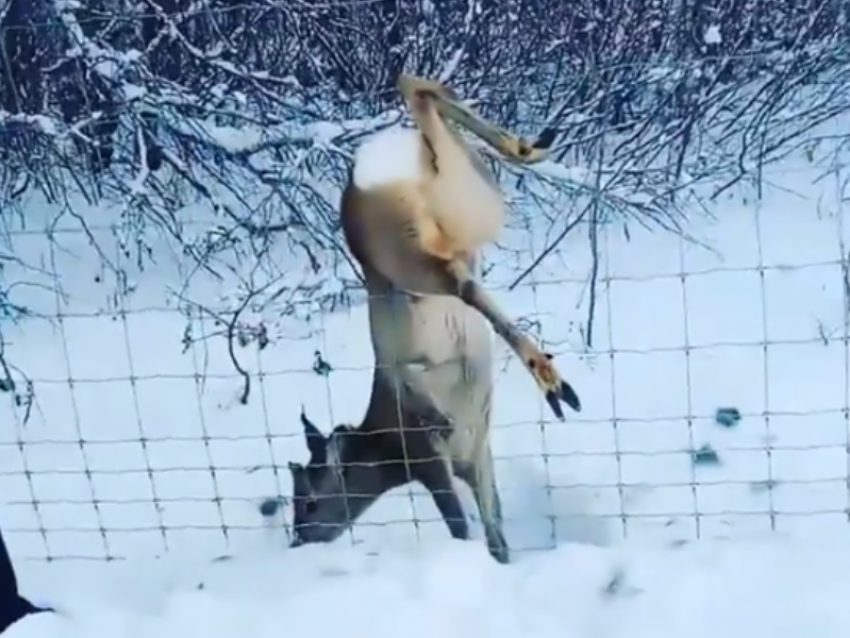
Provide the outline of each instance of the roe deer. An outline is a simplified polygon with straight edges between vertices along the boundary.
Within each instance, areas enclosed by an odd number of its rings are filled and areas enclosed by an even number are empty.
[[[370,400],[365,417],[359,427],[337,426],[327,438],[302,413],[302,422],[310,459],[307,465],[290,463],[293,480],[295,544],[333,541],[386,491],[416,480],[428,488],[453,538],[469,538],[468,522],[452,483],[453,474],[468,484],[476,500],[491,555],[502,564],[509,561],[489,439],[491,414],[493,350],[488,323],[505,339],[537,381],[557,417],[564,419],[559,400],[580,411],[578,395],[559,377],[551,358],[516,328],[473,277],[479,248],[497,238],[505,213],[502,195],[477,152],[468,147],[452,123],[461,124],[512,162],[530,163],[542,160],[553,137],[544,133],[533,145],[493,125],[461,103],[452,90],[436,82],[402,74],[398,85],[417,128],[382,132],[359,147],[341,202],[341,222],[348,247],[362,269],[369,297],[368,308],[375,367]]]

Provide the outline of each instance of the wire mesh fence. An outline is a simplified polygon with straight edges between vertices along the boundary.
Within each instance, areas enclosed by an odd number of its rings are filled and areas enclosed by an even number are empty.
[[[777,531],[798,534],[845,533],[850,510],[850,417],[847,322],[848,276],[843,215],[849,62],[844,3],[822,1],[768,8],[759,3],[618,5],[450,3],[440,10],[415,3],[148,3],[150,8],[0,1],[0,223],[0,396],[4,401],[0,443],[0,514],[7,542],[21,557],[112,559],[177,551],[224,555],[263,542],[269,527],[257,509],[267,498],[284,500],[271,542],[289,542],[292,486],[287,462],[307,457],[298,419],[302,407],[326,434],[338,423],[359,424],[368,404],[373,363],[362,287],[340,235],[336,202],[357,143],[402,119],[393,82],[403,67],[448,81],[491,117],[520,128],[557,130],[552,160],[533,170],[494,165],[514,213],[503,240],[485,255],[482,280],[524,330],[541,339],[582,397],[583,413],[555,423],[522,366],[501,347],[494,394],[493,444],[509,542],[515,551],[545,548],[565,539],[602,543],[625,538],[667,543]],[[446,537],[445,524],[424,489],[405,487],[383,497],[341,541],[371,545]],[[542,11],[546,21],[514,20],[522,11]],[[384,36],[360,42],[368,26]]]
[[[553,420],[513,359],[504,355],[497,371],[494,447],[509,534],[520,550],[542,548],[569,538],[604,543],[621,537],[669,543],[772,531],[811,534],[844,529],[848,509],[847,344],[843,319],[845,258],[825,259],[816,263],[775,263],[688,268],[652,274],[652,252],[684,253],[691,244],[679,237],[640,235],[630,252],[625,244],[607,248],[604,269],[624,269],[600,275],[596,347],[583,347],[579,330],[566,324],[588,306],[571,303],[589,283],[586,276],[523,283],[511,294],[492,286],[520,316],[533,318],[582,395],[586,410],[562,423]],[[273,338],[271,347],[243,346],[238,356],[255,383],[247,405],[240,403],[244,378],[231,367],[225,337],[204,338],[216,331],[215,320],[167,305],[151,306],[136,301],[167,285],[156,276],[142,277],[128,297],[115,298],[107,281],[93,282],[99,259],[82,243],[83,253],[43,234],[31,236],[53,257],[49,267],[63,273],[62,297],[51,316],[24,320],[17,332],[4,331],[8,356],[29,375],[35,397],[31,406],[9,400],[0,446],[4,528],[9,543],[28,557],[110,559],[175,551],[226,554],[261,542],[267,530],[258,508],[265,498],[292,495],[286,462],[306,458],[298,416],[302,406],[327,434],[335,423],[357,423],[364,413],[372,373],[364,308],[318,316],[298,339]],[[389,543],[396,537],[430,539],[447,534],[424,489],[396,489],[339,542]],[[718,227],[756,225],[753,210],[740,210],[745,221],[718,221]],[[786,232],[793,234],[820,222],[801,214]],[[273,536],[282,545],[289,540],[286,520]],[[197,332],[187,349],[182,340],[189,321]],[[715,408],[734,409],[719,425]],[[648,268],[623,262],[651,261]],[[583,261],[577,250],[567,258]],[[90,268],[78,265],[88,255]]]

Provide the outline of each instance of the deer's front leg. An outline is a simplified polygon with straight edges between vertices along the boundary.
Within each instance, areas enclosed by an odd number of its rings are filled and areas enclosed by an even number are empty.
[[[469,524],[462,504],[453,484],[450,469],[444,458],[432,443],[429,433],[434,425],[451,428],[451,424],[445,417],[435,410],[427,409],[428,415],[422,417],[418,427],[407,428],[401,433],[405,440],[408,467],[412,478],[420,483],[429,491],[453,538],[463,540],[470,540]]]
[[[564,415],[559,402],[563,402],[577,412],[581,410],[581,404],[577,394],[570,384],[562,379],[554,364],[552,355],[544,352],[527,336],[520,331],[507,316],[503,314],[497,304],[472,276],[465,262],[458,260],[453,260],[446,263],[447,272],[457,287],[459,297],[468,305],[481,312],[497,332],[515,352],[532,375],[544,393],[547,403],[559,419],[564,420]]]

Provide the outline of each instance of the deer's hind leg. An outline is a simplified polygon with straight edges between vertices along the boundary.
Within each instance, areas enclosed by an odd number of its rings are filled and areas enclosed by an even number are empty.
[[[456,228],[446,228],[429,208],[429,197],[424,194],[414,200],[407,199],[404,203],[404,209],[408,216],[403,221],[403,233],[409,247],[415,247],[423,256],[444,264],[457,261],[466,262],[471,254],[477,251],[481,242],[467,232]]]
[[[543,392],[548,404],[559,419],[563,420],[564,416],[559,401],[563,402],[576,411],[580,411],[581,407],[579,397],[569,383],[562,379],[552,360],[552,355],[541,350],[528,336],[521,332],[501,310],[495,301],[472,276],[466,262],[456,259],[445,263],[446,273],[451,281],[451,285],[456,287],[458,297],[471,307],[481,312],[495,330],[508,344],[520,358]]]
[[[436,220],[420,210],[407,223],[405,230],[408,239],[414,239],[423,253],[432,260],[431,267],[435,268],[444,293],[455,295],[471,307],[479,311],[519,357],[543,391],[548,404],[559,419],[563,420],[564,416],[559,401],[563,402],[576,411],[581,410],[580,400],[571,386],[561,378],[549,354],[542,351],[528,336],[521,332],[501,310],[498,305],[473,277],[469,264],[469,252],[453,238],[444,232]]]

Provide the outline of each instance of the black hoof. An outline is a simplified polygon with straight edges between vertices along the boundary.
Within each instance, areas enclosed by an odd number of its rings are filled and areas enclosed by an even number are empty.
[[[566,382],[562,382],[558,392],[554,391],[550,391],[546,393],[545,397],[548,404],[559,420],[564,421],[565,419],[564,413],[560,403],[564,402],[576,412],[581,412],[581,403],[576,393],[570,385]]]
[[[510,555],[510,549],[502,531],[488,533],[486,536],[487,538],[488,553],[500,564],[508,564],[511,562]]]

